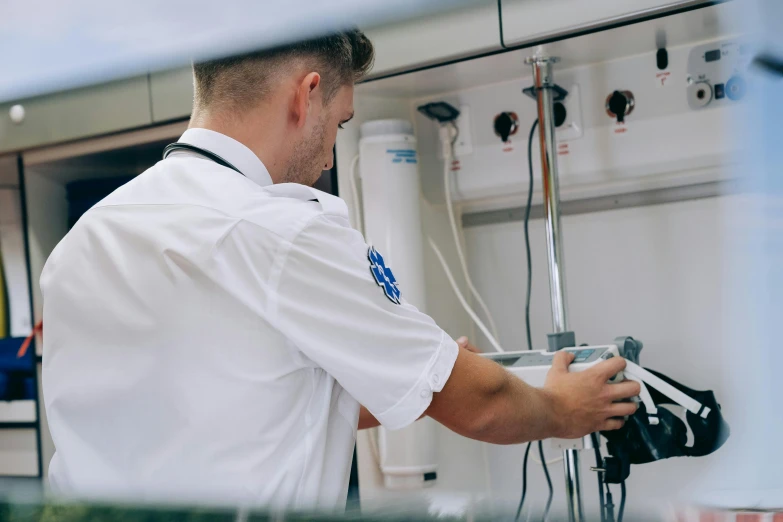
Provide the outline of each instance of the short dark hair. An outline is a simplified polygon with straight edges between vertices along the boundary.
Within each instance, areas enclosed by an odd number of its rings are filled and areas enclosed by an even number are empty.
[[[194,109],[216,106],[227,108],[245,108],[256,105],[266,95],[273,80],[294,60],[299,60],[320,74],[325,103],[331,101],[341,86],[357,82],[366,75],[372,66],[374,58],[374,48],[369,39],[359,30],[349,30],[272,49],[194,64]]]

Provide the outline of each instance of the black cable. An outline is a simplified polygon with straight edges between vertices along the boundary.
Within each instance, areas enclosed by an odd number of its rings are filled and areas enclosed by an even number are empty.
[[[619,510],[618,518],[618,522],[622,522],[623,518],[626,501],[626,496],[627,494],[625,481],[621,481],[621,502]]]
[[[532,261],[529,237],[528,226],[532,201],[534,179],[532,163],[532,143],[535,130],[538,124],[538,120],[535,120],[531,129],[528,141],[529,186],[524,221],[524,231],[527,265],[527,285],[525,315],[528,350],[532,350],[532,341],[530,323],[530,310],[532,279]],[[523,470],[522,493],[515,520],[519,520],[525,500],[527,484],[527,465],[530,448],[532,443],[528,443],[523,462]],[[542,455],[542,463],[549,480],[548,470]]]
[[[450,142],[451,152],[451,160],[455,162],[456,158],[455,147],[459,137],[459,128],[456,124],[454,119],[447,123],[449,123],[454,132],[454,134]]]
[[[526,496],[527,484],[527,465],[529,454],[530,449],[532,443],[528,442],[526,450],[524,456],[523,464],[522,485],[522,492],[520,502],[516,514],[514,521],[518,521],[522,511]]]
[[[530,322],[530,309],[532,285],[532,260],[529,236],[529,222],[534,184],[534,177],[532,161],[532,144],[535,131],[539,120],[535,120],[530,131],[528,141],[528,159],[529,183],[524,222],[524,231],[527,266],[527,283],[525,315],[528,351],[533,349]],[[549,494],[543,517],[545,520],[550,510],[553,497],[553,487],[544,455],[542,442],[538,441],[538,446],[542,465],[549,488]],[[531,444],[530,441],[526,448],[523,463],[522,494],[515,518],[518,522],[524,505],[527,487],[527,465]]]
[[[542,441],[538,441],[539,453],[541,459],[541,463],[544,471],[548,487],[548,496],[546,506],[544,512],[542,516],[542,521],[545,522],[549,513],[550,508],[552,503],[554,493],[551,478],[548,469],[543,450],[543,445]]]
[[[529,236],[529,221],[531,210],[534,185],[534,176],[532,160],[532,147],[535,131],[538,125],[538,120],[535,120],[530,131],[528,141],[528,164],[529,182],[524,222],[524,230],[527,266],[527,286],[525,315],[528,350],[533,350],[530,320],[530,310],[532,287],[532,259]],[[539,454],[542,466],[548,486],[548,496],[546,505],[541,519],[545,522],[550,510],[554,492],[543,449],[543,445],[542,441],[538,441]]]
[[[610,485],[606,483],[607,507],[607,522],[615,522],[615,506],[613,502]]]
[[[597,473],[598,490],[599,494],[600,518],[600,522],[606,522],[605,509],[605,504],[603,476],[603,472],[599,471]],[[595,433],[591,433],[591,438],[594,448],[596,467],[601,467],[603,463],[600,447],[600,437]]]
[[[527,263],[527,286],[525,316],[527,336],[527,341],[528,349],[532,351],[532,341],[530,319],[530,309],[532,286],[532,262],[528,228],[532,202],[534,183],[534,179],[532,159],[532,145],[535,130],[538,124],[537,118],[531,128],[528,141],[528,153],[529,183],[525,214],[524,219],[524,232]]]

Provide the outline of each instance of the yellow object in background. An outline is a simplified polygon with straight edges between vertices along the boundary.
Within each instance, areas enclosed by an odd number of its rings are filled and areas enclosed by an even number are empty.
[[[2,258],[2,253],[0,250],[0,338],[8,337],[8,311],[6,287],[4,277]]]

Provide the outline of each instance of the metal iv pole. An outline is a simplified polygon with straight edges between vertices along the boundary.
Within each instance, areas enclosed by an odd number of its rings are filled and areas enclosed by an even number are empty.
[[[534,56],[526,58],[526,63],[532,65],[534,89],[536,95],[543,189],[550,285],[550,292],[554,334],[549,335],[549,350],[553,351],[568,346],[574,346],[574,335],[568,328],[561,224],[559,204],[559,192],[553,104],[553,89],[555,85],[553,79],[552,66],[560,60],[555,57]],[[583,513],[580,480],[579,456],[576,449],[566,449],[564,455],[566,493],[570,522],[583,522]]]

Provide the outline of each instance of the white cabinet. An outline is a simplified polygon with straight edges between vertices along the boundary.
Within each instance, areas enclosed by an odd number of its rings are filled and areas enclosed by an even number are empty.
[[[397,72],[500,49],[500,32],[497,0],[481,0],[469,7],[421,17],[403,22],[373,27],[364,31],[374,44],[376,52],[375,64],[370,78]],[[192,70],[190,66],[150,75],[150,91],[153,122],[161,122],[187,118],[191,115],[193,96]]]
[[[553,37],[570,35],[583,31],[611,25],[617,23],[662,13],[683,7],[712,3],[706,0],[591,0],[587,2],[583,0],[500,0],[503,43],[506,47],[544,40]]]
[[[498,9],[497,0],[481,0],[472,6],[416,18],[408,21],[380,26],[364,30],[376,48],[375,67],[370,75],[374,77],[483,53],[501,48]]]
[[[192,110],[193,94],[193,82],[191,65],[183,68],[150,74],[150,89],[152,113],[152,119],[156,122],[161,122],[187,118],[190,116]]]
[[[27,149],[37,146],[92,136],[148,125],[152,122],[150,110],[148,76],[140,77],[23,100],[0,104],[0,152]],[[24,115],[21,121],[12,121],[11,106],[22,105]],[[21,111],[15,110],[17,117]]]

